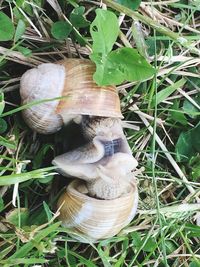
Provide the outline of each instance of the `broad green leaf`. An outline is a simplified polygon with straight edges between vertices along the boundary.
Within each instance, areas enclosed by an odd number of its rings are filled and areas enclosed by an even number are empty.
[[[146,60],[146,59],[139,54],[136,49],[135,49],[124,47],[125,48],[118,49],[110,53],[109,58],[109,59],[113,64],[115,69],[116,67],[118,71],[124,74],[124,80],[133,81],[143,81],[151,77],[152,77],[155,72],[155,70]]]
[[[98,85],[102,85],[121,84],[124,79],[124,75],[116,68],[114,67],[116,66],[113,62],[109,60],[109,54],[107,58],[102,59],[100,55],[98,54],[92,54],[91,56],[90,54],[90,59],[95,62],[96,66],[96,72],[94,73],[93,78],[96,82]]]
[[[173,105],[171,106],[169,116],[170,114],[169,119],[174,121],[177,122],[181,123],[183,125],[187,125],[188,123],[186,118],[181,108],[180,107],[180,102],[179,100],[175,100]]]
[[[192,129],[190,133],[191,133],[192,142],[193,146],[196,150],[198,152],[200,152],[200,137],[199,139],[200,135],[200,122],[195,126],[196,127]]]
[[[161,52],[162,47],[161,44],[162,44],[158,39],[157,41],[156,37],[150,38],[150,37],[146,39],[145,40],[145,45],[146,43],[147,51],[148,55],[152,57],[153,56],[155,56],[155,54],[160,54]]]
[[[1,11],[0,12],[0,41],[7,41],[12,40],[14,33],[14,31],[15,29],[11,19],[5,14]]]
[[[97,9],[96,10],[96,17],[94,21],[92,23],[90,27],[90,31],[93,41],[92,49],[94,54],[99,53],[104,56],[103,57],[107,55],[112,49],[115,42],[118,36],[119,32],[119,28],[118,21],[116,15],[112,12],[107,10]]]
[[[139,248],[141,245],[142,247],[143,242],[142,241],[141,234],[138,232],[133,232],[132,234],[131,232],[132,243],[134,247]]]
[[[69,35],[72,29],[72,27],[68,22],[64,21],[58,21],[54,23],[53,24],[51,28],[51,33],[53,36],[55,38],[59,40],[63,40],[67,38]]]
[[[73,26],[77,28],[83,28],[89,26],[89,21],[86,20],[84,16],[85,8],[82,6],[78,6],[80,7],[77,7],[71,12],[70,16],[70,20]]]
[[[181,134],[176,145],[177,159],[179,161],[186,161],[190,160],[190,158],[200,152],[200,138],[199,140],[200,132],[200,123],[198,123],[195,128],[184,133],[181,133]]]
[[[93,54],[89,56],[96,64],[96,71],[93,77],[96,82],[100,85],[119,84],[126,80],[127,81],[143,81],[153,76],[155,70],[135,49],[129,48],[124,47],[116,50],[109,53],[107,57],[102,59],[98,54]]]
[[[120,4],[133,10],[136,10],[139,6],[141,2],[141,0],[113,0],[116,2]]]
[[[143,245],[143,250],[147,252],[152,252],[156,249],[158,245],[156,241],[154,241],[156,240],[150,237],[146,242],[144,246]]]
[[[15,48],[25,56],[28,57],[32,55],[32,51],[28,48],[21,46],[20,47],[19,45]]]
[[[25,31],[26,30],[26,26],[23,20],[20,19],[18,22],[16,29],[14,38],[14,42],[16,42],[21,38]]]
[[[178,139],[178,141],[176,145],[176,157],[178,162],[184,161],[188,161],[195,153],[195,150],[192,145],[192,140],[191,131],[187,131],[189,132],[181,133],[181,134]]]
[[[154,95],[154,98],[153,98],[151,106],[152,108],[157,104],[161,103],[163,101],[179,88],[183,86],[186,82],[186,80],[182,78],[183,79],[181,79],[173,84],[158,92],[156,98]]]
[[[4,133],[7,129],[7,124],[5,120],[1,118],[0,119],[0,134]]]
[[[90,26],[90,31],[93,40],[92,53],[89,58],[96,64],[96,71],[93,77],[98,85],[116,85],[121,83],[124,81],[143,81],[151,77],[155,73],[155,69],[134,49],[126,47],[111,51],[119,33],[119,29],[118,22],[117,18],[115,14],[107,10],[97,9],[95,14],[97,14],[95,19]]]
[[[198,116],[196,115],[200,115],[199,109],[192,104],[191,102],[186,99],[183,104],[183,110],[192,118],[194,119]],[[200,96],[198,96],[193,98],[192,98],[199,106],[200,104]]]
[[[189,266],[190,267],[200,267],[200,260],[195,260],[197,261],[192,261]]]

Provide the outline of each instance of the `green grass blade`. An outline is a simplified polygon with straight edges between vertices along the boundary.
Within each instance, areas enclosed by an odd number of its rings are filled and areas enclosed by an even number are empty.
[[[0,179],[0,186],[9,185],[13,184],[18,183],[24,182],[31,179],[40,179],[45,178],[50,175],[54,174],[56,173],[49,173],[49,171],[55,170],[55,167],[47,167],[49,168],[45,168],[32,171],[24,173],[16,174],[1,176]]]

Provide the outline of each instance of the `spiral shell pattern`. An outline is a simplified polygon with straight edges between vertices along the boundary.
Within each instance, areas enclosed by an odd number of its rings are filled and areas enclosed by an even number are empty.
[[[79,187],[84,185],[79,180],[75,180],[70,183],[65,192],[61,196],[58,202],[58,208],[60,208],[60,218],[64,227],[68,227],[72,229],[76,234],[76,239],[79,234],[83,242],[83,237],[85,238],[85,242],[94,242],[103,239],[111,237],[115,235],[123,228],[128,225],[135,215],[137,207],[138,201],[138,195],[137,188],[135,184],[130,184],[128,192],[124,194],[120,197],[116,199],[108,200],[102,200],[90,197],[86,194],[80,192]]]
[[[120,103],[117,91],[114,86],[98,86],[93,80],[93,74],[95,71],[95,65],[90,60],[82,59],[66,59],[55,63],[45,63],[38,66],[25,72],[21,79],[20,86],[20,93],[23,105],[29,104],[22,112],[25,120],[29,127],[40,133],[47,134],[56,132],[61,128],[63,124],[67,124],[71,120],[81,115],[101,116],[110,117],[123,118],[120,109]]]

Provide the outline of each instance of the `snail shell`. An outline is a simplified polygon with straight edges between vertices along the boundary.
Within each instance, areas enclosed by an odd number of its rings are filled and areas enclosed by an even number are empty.
[[[130,184],[126,193],[116,199],[108,200],[104,200],[98,199],[91,197],[84,193],[84,182],[77,180],[73,180],[69,185],[66,190],[61,196],[58,202],[58,208],[60,208],[60,219],[64,227],[72,228],[72,230],[79,236],[81,236],[87,240],[83,240],[82,238],[82,242],[87,241],[94,242],[103,239],[112,237],[118,233],[123,228],[131,222],[135,215],[137,209],[138,199],[138,195],[137,188],[135,183]]]
[[[66,59],[55,63],[45,63],[38,66],[25,72],[21,79],[20,88],[20,93],[22,101],[22,104],[30,104],[29,107],[22,112],[25,120],[30,127],[40,133],[48,134],[56,132],[62,127],[63,123],[67,123],[78,116],[83,115],[111,117],[122,118],[120,107],[120,102],[116,88],[113,86],[98,86],[93,80],[93,74],[95,71],[95,65],[90,60],[82,59]],[[51,100],[58,97],[60,99]],[[43,102],[38,104],[38,101]]]

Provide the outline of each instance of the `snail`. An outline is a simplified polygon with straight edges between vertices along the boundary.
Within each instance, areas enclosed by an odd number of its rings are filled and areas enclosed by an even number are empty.
[[[122,195],[118,198],[109,200],[104,200],[91,197],[85,194],[85,183],[79,180],[75,180],[70,183],[65,191],[61,196],[58,202],[58,206],[60,209],[60,218],[62,221],[62,225],[65,227],[71,228],[75,234],[75,238],[85,243],[90,242],[95,242],[103,239],[112,237],[118,233],[123,228],[131,222],[135,215],[137,207],[138,201],[138,195],[137,188],[135,183],[131,183],[127,189],[127,192]]]
[[[23,75],[20,82],[20,93],[23,106],[24,105],[28,104],[28,107],[22,111],[23,116],[29,127],[42,134],[50,134],[59,130],[65,124],[72,120],[79,123],[81,120],[81,115],[98,116],[114,118],[121,118],[123,117],[120,110],[120,103],[117,91],[114,86],[98,86],[93,80],[93,74],[95,71],[95,64],[86,59],[67,59],[54,63],[44,63],[35,68],[28,70]]]
[[[138,198],[137,188],[133,171],[136,167],[138,163],[134,158],[123,131],[121,119],[123,118],[120,109],[120,101],[115,86],[97,86],[92,77],[95,70],[95,66],[91,61],[84,59],[67,59],[54,63],[44,63],[35,68],[29,70],[22,76],[20,84],[20,93],[23,105],[27,105],[23,112],[23,116],[29,127],[42,134],[50,134],[60,130],[63,125],[73,120],[80,124],[87,143],[80,147],[58,156],[51,162],[56,166],[58,171],[65,176],[71,176],[77,179],[72,181],[61,196],[58,202],[58,207],[60,211],[60,217],[63,226],[70,227],[76,232],[93,241],[113,236],[117,233],[132,220],[136,213]]]

